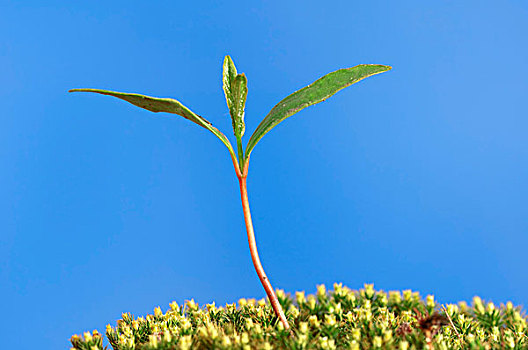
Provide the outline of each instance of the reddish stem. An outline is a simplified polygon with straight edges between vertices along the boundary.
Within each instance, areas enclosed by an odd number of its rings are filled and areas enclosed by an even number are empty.
[[[249,159],[246,160],[244,170],[243,168],[243,173],[239,170],[238,165],[233,158],[233,160],[239,181],[242,204],[247,233],[248,240],[252,261],[258,276],[265,290],[274,311],[277,316],[284,325],[285,329],[290,330],[290,327],[278,299],[270,282],[265,273],[259,258],[251,216],[248,198],[246,181],[248,170]]]

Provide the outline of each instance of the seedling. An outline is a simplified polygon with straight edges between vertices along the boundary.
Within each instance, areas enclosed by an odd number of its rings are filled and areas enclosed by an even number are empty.
[[[73,89],[69,92],[90,92],[113,96],[153,112],[165,112],[179,115],[207,129],[219,138],[229,151],[239,183],[242,205],[250,251],[253,263],[258,276],[266,292],[275,313],[286,329],[291,329],[276,295],[259,259],[249,205],[246,181],[248,174],[249,159],[252,151],[261,138],[272,129],[287,118],[307,107],[323,101],[330,97],[342,89],[370,76],[390,70],[391,66],[366,64],[359,65],[351,68],[341,69],[328,74],[309,85],[297,91],[280,101],[268,114],[258,126],[250,138],[244,150],[242,140],[245,131],[244,112],[248,89],[246,74],[238,74],[234,64],[230,56],[226,56],[223,65],[223,88],[231,117],[237,148],[236,154],[227,137],[203,117],[195,113],[175,99],[169,98],[158,98],[132,93],[125,93],[96,89]]]

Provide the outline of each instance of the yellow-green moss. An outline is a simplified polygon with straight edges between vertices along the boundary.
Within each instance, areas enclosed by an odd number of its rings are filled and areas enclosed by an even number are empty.
[[[112,348],[116,350],[139,349],[149,350],[158,349],[399,349],[403,350],[420,349],[528,349],[527,326],[527,316],[509,302],[499,307],[490,302],[485,303],[477,296],[469,307],[464,301],[457,304],[439,305],[431,294],[424,301],[419,294],[410,290],[385,292],[374,290],[373,285],[367,285],[359,291],[354,291],[335,283],[333,291],[328,292],[324,285],[318,286],[316,294],[306,296],[304,292],[296,292],[293,298],[278,289],[277,294],[293,329],[291,335],[277,319],[267,300],[240,299],[237,307],[235,303],[217,307],[214,302],[201,307],[191,300],[182,305],[173,302],[165,313],[160,307],[156,307],[152,315],[136,318],[125,312],[115,326],[107,325],[106,335]],[[103,350],[102,334],[95,332],[71,337],[72,349],[85,350]]]

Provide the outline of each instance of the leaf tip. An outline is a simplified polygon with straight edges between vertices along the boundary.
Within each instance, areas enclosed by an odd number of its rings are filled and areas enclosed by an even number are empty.
[[[226,55],[224,59],[224,64],[233,64],[233,61],[231,57],[229,56],[231,55]]]
[[[68,92],[96,92],[95,89],[81,88],[76,88],[68,90]]]

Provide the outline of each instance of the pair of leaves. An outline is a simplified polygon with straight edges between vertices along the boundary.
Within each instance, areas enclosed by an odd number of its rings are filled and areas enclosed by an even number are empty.
[[[260,123],[248,142],[245,152],[245,157],[241,161],[246,161],[257,143],[268,132],[282,121],[305,108],[323,101],[340,90],[370,76],[390,70],[391,66],[363,64],[350,68],[337,70],[324,76],[313,83],[281,100]],[[96,89],[73,89],[69,92],[90,92],[113,96],[153,112],[165,112],[179,115],[207,129],[217,136],[228,148],[232,156],[236,159],[234,151],[227,137],[204,118],[196,114],[176,100],[169,98],[158,98],[129,93],[125,93]],[[223,68],[223,87],[233,123],[234,132],[240,149],[240,141],[245,129],[244,120],[244,110],[247,94],[247,80],[244,74],[237,74],[236,69],[230,57],[226,55]]]
[[[237,137],[237,142],[241,139],[245,131],[244,112],[248,89],[247,86],[247,79],[245,74],[238,74],[235,66],[230,56],[226,56],[223,65],[223,88],[232,120],[233,128],[236,139]]]

